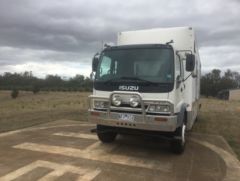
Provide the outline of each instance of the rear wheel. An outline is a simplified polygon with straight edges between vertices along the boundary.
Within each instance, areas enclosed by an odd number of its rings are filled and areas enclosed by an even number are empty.
[[[101,125],[97,125],[97,135],[100,141],[104,143],[109,143],[113,142],[116,138],[117,134],[117,132],[113,132],[115,131],[111,130],[111,127]]]
[[[186,124],[184,123],[181,127],[177,128],[176,133],[176,135],[172,141],[171,145],[172,149],[173,152],[179,154],[183,153],[185,149],[186,142],[185,138],[186,128]]]

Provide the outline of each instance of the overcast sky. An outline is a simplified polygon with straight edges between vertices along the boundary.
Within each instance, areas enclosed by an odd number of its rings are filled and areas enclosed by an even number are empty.
[[[57,0],[0,0],[0,73],[7,72],[22,72],[26,70],[32,71],[34,75],[43,77],[47,74],[57,74],[68,77],[77,74],[89,75],[91,71],[91,60],[94,54],[101,49],[102,41],[116,43],[116,38],[117,32],[131,30],[144,29],[162,27],[185,26],[191,26],[195,28],[199,45],[203,71],[206,72],[214,68],[218,68],[224,70],[228,68],[240,72],[240,1],[238,0],[173,0],[164,1],[156,0],[118,0]]]

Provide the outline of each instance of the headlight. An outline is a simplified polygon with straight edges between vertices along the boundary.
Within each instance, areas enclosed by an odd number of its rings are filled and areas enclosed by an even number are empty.
[[[148,109],[149,112],[156,112],[156,106],[154,105],[150,105]]]
[[[169,112],[170,110],[170,109],[169,105],[157,105],[156,108],[156,112]]]
[[[133,107],[137,107],[138,106],[140,102],[139,97],[135,96],[134,96],[130,98],[130,106]]]
[[[108,107],[108,102],[106,101],[95,100],[94,103],[94,108],[99,109],[107,109]]]
[[[172,112],[171,105],[169,104],[165,104],[159,103],[161,104],[150,104],[148,108],[148,112],[161,113],[161,112],[166,113]]]
[[[121,97],[118,95],[113,95],[112,98],[112,104],[115,106],[120,106],[122,102]]]

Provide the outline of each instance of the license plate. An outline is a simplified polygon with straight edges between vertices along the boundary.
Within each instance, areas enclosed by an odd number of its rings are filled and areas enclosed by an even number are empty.
[[[128,121],[129,121],[133,122],[134,120],[134,115],[130,114],[119,114],[119,120]]]

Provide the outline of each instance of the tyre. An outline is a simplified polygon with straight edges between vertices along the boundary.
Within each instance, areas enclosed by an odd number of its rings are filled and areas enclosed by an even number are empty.
[[[186,143],[185,137],[186,129],[186,124],[183,124],[181,127],[177,128],[176,133],[176,137],[173,138],[171,145],[172,151],[177,154],[180,154],[184,152]]]
[[[113,131],[112,132],[111,127],[109,127],[101,125],[97,125],[97,135],[100,141],[104,143],[109,143],[113,142],[116,138],[117,134],[118,133]]]

